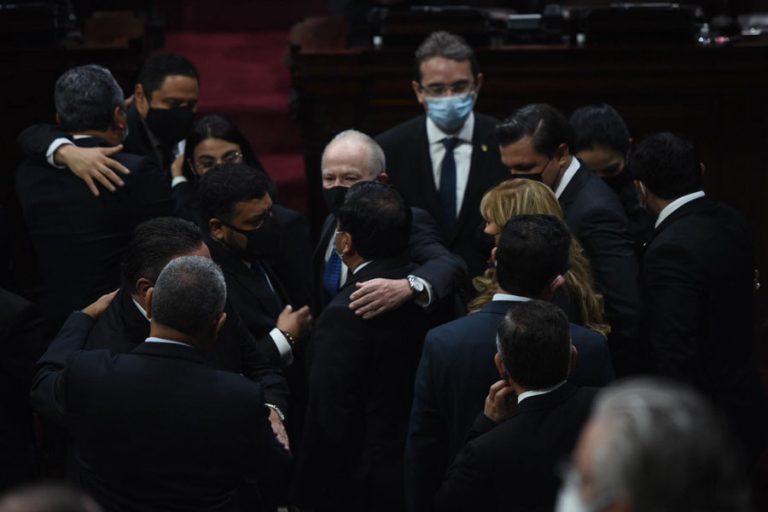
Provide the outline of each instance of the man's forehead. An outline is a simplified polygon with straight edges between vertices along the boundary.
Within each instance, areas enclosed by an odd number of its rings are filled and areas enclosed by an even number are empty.
[[[236,202],[232,210],[234,217],[248,217],[260,214],[272,207],[272,201],[270,196],[267,192],[262,198],[255,198],[248,200]]]
[[[183,98],[192,97],[196,98],[199,94],[199,83],[196,78],[183,75],[167,75],[155,93],[161,93],[167,97],[178,97]]]
[[[534,159],[538,157],[547,157],[537,152],[534,146],[533,139],[529,134],[520,139],[507,145],[501,147],[501,151],[505,157],[509,158],[512,157],[516,159]]]
[[[437,56],[424,60],[420,65],[420,69],[422,82],[440,82],[451,83],[455,81],[466,80],[470,80],[473,78],[471,64],[470,60],[455,60],[443,57]]]

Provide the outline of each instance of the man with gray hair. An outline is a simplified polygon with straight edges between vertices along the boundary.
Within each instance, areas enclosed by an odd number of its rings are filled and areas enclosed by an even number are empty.
[[[182,256],[168,263],[148,293],[150,336],[131,353],[115,355],[105,350],[80,350],[95,320],[105,311],[115,294],[105,295],[81,312],[73,312],[39,363],[31,394],[33,407],[42,415],[64,424],[69,430],[81,485],[107,510],[235,510],[234,495],[247,476],[256,476],[264,489],[273,488],[283,478],[291,458],[273,435],[260,385],[240,375],[216,370],[205,364],[204,352],[210,349],[225,321],[226,284],[221,270],[210,259],[198,256]]]
[[[25,223],[37,254],[44,287],[41,303],[43,313],[54,333],[70,312],[87,304],[119,285],[119,263],[134,227],[145,219],[172,213],[173,207],[169,182],[157,165],[147,158],[122,153],[114,156],[131,172],[125,178],[124,186],[115,193],[94,198],[76,176],[54,169],[42,158],[28,158],[17,168],[16,189],[23,211]],[[98,147],[119,144],[125,136],[127,124],[122,91],[108,70],[95,64],[68,69],[56,82],[54,98],[59,126],[72,136],[76,145],[82,147]]]
[[[473,111],[483,80],[474,51],[461,37],[444,31],[431,33],[415,52],[413,79],[411,83],[415,98],[426,113],[394,127],[376,137],[387,157],[391,184],[403,195],[410,205],[426,210],[438,221],[442,238],[448,248],[466,262],[470,277],[480,275],[485,270],[492,246],[491,241],[482,237],[479,203],[486,190],[510,176],[501,161],[495,131],[497,119]]]
[[[592,415],[582,432],[574,454],[573,465],[568,472],[558,500],[557,512],[577,512],[586,510],[635,511],[657,511],[738,512],[751,510],[748,489],[736,455],[738,448],[726,434],[725,425],[706,401],[690,388],[667,381],[645,378],[628,381],[609,388],[598,395]]]
[[[412,207],[413,219],[408,247],[409,258],[419,266],[405,279],[387,279],[379,278],[357,283],[358,290],[352,295],[350,307],[367,320],[390,311],[411,300],[424,307],[429,307],[444,302],[449,309],[455,292],[466,276],[466,268],[462,260],[451,253],[442,242],[438,227],[428,211]],[[386,162],[383,150],[370,136],[355,130],[346,130],[335,136],[324,149],[321,166],[322,170],[323,196],[331,213],[325,220],[318,245],[313,256],[313,265],[315,288],[313,298],[314,313],[318,314],[344,284],[348,276],[348,270],[334,250],[333,234],[336,226],[336,214],[343,202],[348,189],[357,182],[378,180],[386,182]]]

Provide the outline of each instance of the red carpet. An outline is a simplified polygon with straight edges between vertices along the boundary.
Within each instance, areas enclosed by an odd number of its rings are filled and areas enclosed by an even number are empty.
[[[288,31],[219,33],[213,32],[172,32],[166,34],[166,50],[187,56],[198,68],[201,81],[201,91],[198,115],[214,113],[221,114],[237,124],[250,142],[268,172],[277,183],[281,202],[287,206],[303,212],[307,210],[307,193],[304,175],[304,165],[300,137],[289,108],[290,75],[284,61]]]

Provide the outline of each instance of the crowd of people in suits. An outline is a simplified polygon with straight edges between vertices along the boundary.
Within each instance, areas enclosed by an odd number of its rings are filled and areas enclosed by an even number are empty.
[[[329,210],[314,248],[305,216],[281,205],[277,187],[236,125],[216,114],[195,119],[200,83],[196,68],[181,55],[160,53],[147,60],[128,101],[108,70],[95,64],[69,69],[55,82],[57,125],[33,125],[18,136],[26,158],[16,173],[16,190],[42,276],[38,304],[1,289],[0,327],[14,349],[0,366],[2,408],[9,420],[1,438],[3,487],[65,474],[72,487],[28,487],[0,499],[0,511],[106,510],[127,511],[205,510],[406,511],[751,510],[749,478],[765,446],[768,416],[751,344],[752,303],[756,282],[750,232],[736,210],[711,200],[703,191],[702,168],[692,143],[670,133],[657,133],[635,145],[617,111],[605,104],[581,107],[569,119],[549,104],[524,105],[501,122],[473,110],[484,79],[473,51],[459,36],[436,31],[416,49],[412,89],[426,113],[374,137],[350,128],[329,141],[321,157],[322,192]]]

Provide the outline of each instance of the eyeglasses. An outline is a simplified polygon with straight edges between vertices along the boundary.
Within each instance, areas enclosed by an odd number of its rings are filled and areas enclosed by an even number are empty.
[[[473,81],[461,81],[450,84],[433,84],[427,85],[419,84],[419,86],[423,92],[430,96],[442,96],[448,93],[456,95],[465,93],[469,91],[473,88]]]
[[[209,170],[216,165],[221,164],[228,164],[241,163],[243,160],[243,155],[240,151],[234,150],[226,153],[219,159],[214,158],[206,155],[202,156],[195,161],[195,165],[198,170],[205,171]]]

